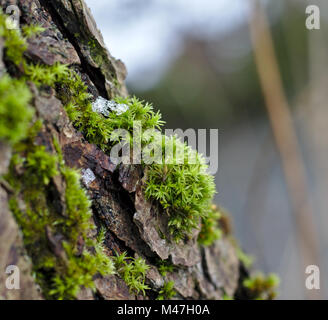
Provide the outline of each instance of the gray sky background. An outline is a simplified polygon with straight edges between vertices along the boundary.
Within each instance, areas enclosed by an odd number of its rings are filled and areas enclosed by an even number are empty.
[[[232,28],[238,27],[247,17],[250,2],[242,0],[142,0],[85,0],[90,8],[104,37],[105,42],[112,55],[120,59],[126,64],[128,71],[128,82],[133,86],[146,88],[153,85],[158,80],[169,65],[177,56],[182,48],[182,36],[191,33],[202,38],[211,37],[218,37]],[[142,84],[136,82],[141,76],[143,79]]]

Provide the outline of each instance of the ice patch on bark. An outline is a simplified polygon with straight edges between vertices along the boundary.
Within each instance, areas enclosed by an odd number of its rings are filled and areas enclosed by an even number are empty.
[[[110,112],[114,112],[118,115],[120,115],[127,111],[129,107],[125,104],[121,104],[117,103],[113,100],[107,100],[100,96],[96,99],[96,100],[92,105],[92,109],[93,111],[101,114],[107,117],[109,116]]]

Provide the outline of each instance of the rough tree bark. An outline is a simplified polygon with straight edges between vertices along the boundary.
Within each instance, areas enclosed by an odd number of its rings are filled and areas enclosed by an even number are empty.
[[[126,251],[131,255],[144,257],[151,268],[147,275],[147,283],[152,288],[145,298],[156,298],[155,292],[163,286],[164,281],[155,264],[156,258],[170,259],[176,267],[175,271],[168,274],[167,278],[174,280],[178,299],[221,299],[224,294],[234,296],[240,289],[241,279],[245,276],[230,235],[226,234],[210,247],[200,247],[194,238],[187,243],[179,245],[165,242],[157,231],[167,232],[165,216],[157,205],[146,200],[141,190],[142,171],[137,167],[122,166],[115,170],[110,158],[97,147],[86,142],[81,133],[75,130],[71,124],[60,101],[56,97],[55,90],[49,90],[48,94],[40,93],[36,87],[31,87],[34,95],[33,104],[39,117],[43,119],[44,126],[37,140],[49,149],[53,148],[52,142],[53,136],[57,138],[61,146],[66,164],[84,170],[90,169],[95,174],[95,179],[84,183],[89,195],[93,202],[94,224],[106,226],[106,246],[109,254]],[[39,23],[47,29],[39,36],[30,40],[26,55],[35,62],[51,65],[58,61],[69,65],[74,68],[88,85],[89,92],[96,98],[100,95],[107,99],[128,94],[124,81],[126,74],[124,63],[112,57],[106,48],[101,35],[89,10],[83,0],[14,0],[8,1],[0,0],[2,9],[13,3],[21,9],[21,23]],[[0,298],[9,299],[42,299],[42,293],[31,276],[31,262],[25,252],[19,228],[8,208],[8,196],[11,190],[1,183],[0,193]],[[99,277],[95,280],[97,292],[93,293],[89,290],[82,290],[79,299],[141,299],[145,297],[132,295],[121,277],[115,275],[108,277]],[[5,268],[9,265],[18,265],[21,271],[21,290],[8,290],[5,286]],[[0,175],[7,171],[11,152],[10,148],[4,144],[0,144]],[[59,180],[56,192],[62,193],[64,189]],[[1,58],[2,69],[4,64]]]

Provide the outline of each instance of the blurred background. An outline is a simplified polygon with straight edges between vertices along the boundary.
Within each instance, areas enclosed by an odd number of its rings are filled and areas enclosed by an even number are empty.
[[[254,0],[87,0],[111,54],[125,63],[128,70],[127,82],[130,93],[152,102],[156,109],[161,110],[167,128],[218,128],[220,133],[219,154],[219,170],[215,177],[218,191],[216,202],[228,210],[232,216],[235,233],[244,250],[255,257],[255,269],[277,273],[281,279],[279,299],[328,298],[328,214],[328,139],[325,131],[328,127],[327,89],[328,39],[327,25],[328,1],[276,0],[260,1],[261,6],[256,6]],[[305,265],[316,264],[320,269],[320,291],[310,292],[305,287]],[[319,5],[321,14],[321,29],[309,31],[305,26],[305,8],[309,5]]]

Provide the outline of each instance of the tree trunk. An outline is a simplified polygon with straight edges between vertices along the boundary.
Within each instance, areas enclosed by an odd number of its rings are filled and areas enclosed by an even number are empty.
[[[165,230],[165,220],[158,205],[146,200],[141,189],[142,169],[137,166],[121,166],[115,170],[109,156],[95,145],[88,143],[81,133],[76,130],[69,121],[61,101],[57,98],[55,90],[48,90],[47,94],[30,84],[33,95],[33,104],[38,118],[42,119],[43,127],[37,138],[38,143],[46,146],[47,150],[54,149],[52,142],[55,137],[59,142],[66,165],[91,173],[92,179],[82,179],[85,187],[92,202],[93,222],[99,230],[100,225],[106,228],[106,238],[105,243],[108,255],[126,251],[131,256],[144,258],[151,267],[146,276],[146,282],[151,289],[147,291],[145,297],[130,292],[128,287],[119,275],[99,276],[95,279],[96,293],[84,288],[78,295],[78,299],[154,299],[166,281],[173,280],[175,284],[176,297],[182,299],[222,299],[224,295],[233,296],[240,291],[242,279],[246,276],[245,269],[237,257],[237,249],[231,235],[226,233],[210,247],[199,246],[194,238],[187,242],[176,244],[163,242],[158,230]],[[25,56],[37,64],[52,65],[56,62],[67,64],[81,75],[94,99],[100,96],[109,99],[119,96],[127,96],[127,91],[124,81],[126,74],[125,66],[121,61],[113,58],[105,47],[102,37],[89,10],[83,0],[26,0],[8,1],[0,0],[1,5],[4,10],[11,4],[17,5],[21,12],[21,24],[41,24],[46,30],[40,35],[30,40]],[[43,294],[31,275],[33,263],[24,250],[22,236],[19,231],[19,226],[8,208],[8,198],[11,192],[10,187],[4,182],[0,183],[0,298],[9,299],[43,299]],[[6,288],[5,283],[8,276],[4,271],[8,265],[17,265],[20,269],[20,290],[10,290]],[[0,174],[4,174],[8,169],[12,149],[4,143],[0,143]],[[164,277],[159,273],[157,261],[169,258],[175,269]],[[59,180],[56,187],[48,190],[50,196],[57,200],[63,197],[64,187]],[[0,59],[3,66],[8,68],[5,59]]]

